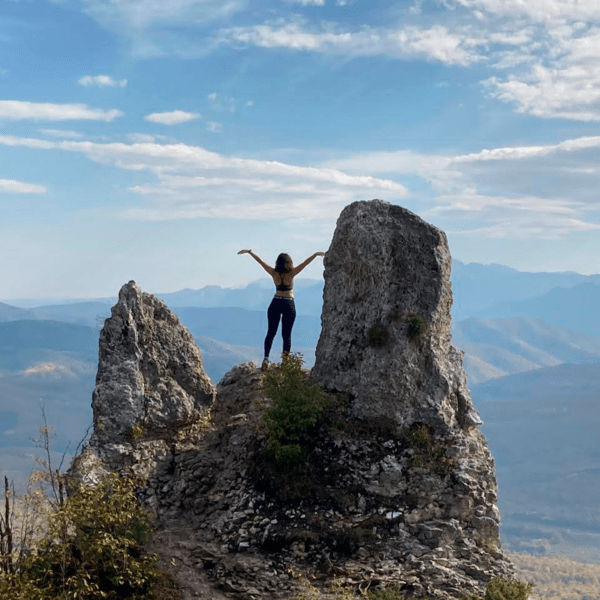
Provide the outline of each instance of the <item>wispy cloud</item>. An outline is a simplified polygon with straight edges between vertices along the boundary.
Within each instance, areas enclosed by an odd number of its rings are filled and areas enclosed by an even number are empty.
[[[66,139],[79,139],[84,137],[82,133],[76,131],[70,130],[48,129],[40,129],[39,131],[43,134],[50,137],[54,137]]]
[[[324,6],[325,4],[325,0],[284,0],[287,2],[291,3],[300,4],[304,6],[311,5],[320,6]]]
[[[595,0],[533,0],[529,1],[519,0],[444,0],[449,5],[460,6],[496,15],[513,17],[518,16],[525,16],[540,22],[549,22],[565,20],[586,20],[590,21],[600,19],[600,4]]]
[[[210,93],[207,97],[209,101],[210,107],[212,110],[223,111],[227,111],[233,113],[235,112],[236,104],[235,98],[214,92]]]
[[[193,120],[201,118],[201,114],[178,110],[174,111],[148,114],[143,118],[147,121],[164,125],[174,125],[184,123]]]
[[[475,48],[488,42],[467,29],[452,31],[441,25],[425,28],[406,26],[395,29],[371,29],[366,27],[356,31],[344,31],[331,24],[321,31],[306,28],[302,22],[279,22],[244,27],[235,27],[221,30],[219,38],[222,43],[236,43],[249,44],[266,48],[286,48],[299,51],[308,51],[351,56],[386,56],[403,59],[420,58],[465,66],[481,61],[483,57]]]
[[[212,121],[207,123],[207,130],[214,133],[217,133],[222,131],[222,124],[217,122]]]
[[[427,218],[443,216],[449,217],[448,232],[455,235],[471,237],[486,237],[502,239],[558,239],[566,236],[600,229],[600,223],[581,220],[587,208],[585,204],[561,199],[551,199],[532,196],[509,197],[484,195],[466,191],[458,196],[439,196],[436,200],[438,206],[424,211],[421,215]],[[451,225],[459,223],[461,228],[455,230]]]
[[[549,155],[558,152],[572,152],[594,148],[600,148],[600,136],[586,136],[567,140],[554,144],[507,147],[497,148],[489,150],[485,149],[477,153],[457,156],[450,159],[450,162],[458,163],[497,160],[507,160],[524,159]]]
[[[152,143],[156,140],[156,136],[150,134],[136,133],[130,133],[126,136],[131,142],[136,143]]]
[[[517,239],[540,238],[551,239],[599,229],[600,225],[594,217],[600,212],[596,191],[600,186],[600,169],[597,165],[600,148],[600,136],[589,136],[565,140],[552,144],[492,148],[469,154],[453,156],[415,153],[410,151],[382,152],[359,154],[335,161],[327,161],[325,165],[352,173],[384,174],[393,177],[415,175],[429,184],[431,191],[420,214],[425,217],[434,219],[448,232],[457,235]]]
[[[109,29],[126,39],[134,56],[145,58],[172,55],[187,57],[201,55],[207,52],[207,48],[210,44],[209,28],[214,28],[216,22],[221,21],[225,23],[249,4],[249,0],[82,0],[85,13],[104,27]]]
[[[157,177],[157,183],[135,186],[130,189],[149,202],[121,211],[122,218],[149,220],[164,220],[213,216],[259,219],[267,219],[294,216],[300,219],[330,219],[336,216],[343,205],[355,200],[378,196],[401,198],[407,194],[407,189],[396,181],[361,175],[351,175],[330,167],[312,167],[222,155],[197,146],[178,144],[139,143],[135,144],[111,143],[101,144],[88,141],[53,141],[12,136],[0,136],[0,144],[12,147],[25,147],[42,150],[59,150],[84,154],[94,161],[136,171],[149,171]]]
[[[157,24],[165,25],[182,22],[199,24],[227,17],[239,11],[247,4],[246,0],[118,0],[83,0],[88,14],[104,25],[110,26],[121,30],[125,27],[140,29],[147,28]]]
[[[538,62],[524,73],[515,73],[504,79],[492,76],[483,83],[493,96],[503,101],[516,104],[517,112],[530,114],[544,118],[560,118],[584,121],[600,121],[600,110],[598,106],[600,99],[600,56],[597,52],[600,42],[600,28],[583,36],[563,41],[563,49],[562,56],[546,65]]]
[[[93,86],[98,87],[126,87],[127,83],[127,79],[123,79],[118,81],[107,75],[99,75],[95,76],[88,75],[81,77],[78,81],[79,84],[85,87]]]
[[[36,194],[41,194],[46,193],[47,189],[44,185],[34,184],[11,180],[0,179],[0,193]]]
[[[15,120],[30,120],[53,121],[80,120],[91,120],[111,122],[125,113],[116,109],[106,110],[91,108],[84,104],[64,104],[38,103],[23,101],[12,101],[4,100],[0,102],[0,119]]]

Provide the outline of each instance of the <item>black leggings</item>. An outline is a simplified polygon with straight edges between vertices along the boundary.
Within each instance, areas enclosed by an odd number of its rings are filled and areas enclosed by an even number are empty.
[[[296,316],[295,303],[293,298],[276,296],[272,300],[267,312],[268,322],[268,330],[264,344],[264,356],[268,359],[270,352],[279,324],[281,318],[282,322],[283,352],[289,353],[291,348],[291,332]]]

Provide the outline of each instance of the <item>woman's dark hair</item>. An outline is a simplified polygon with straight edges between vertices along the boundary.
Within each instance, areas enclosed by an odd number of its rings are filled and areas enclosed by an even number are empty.
[[[277,258],[274,270],[281,274],[288,273],[293,271],[293,262],[290,256],[285,253],[281,253]]]

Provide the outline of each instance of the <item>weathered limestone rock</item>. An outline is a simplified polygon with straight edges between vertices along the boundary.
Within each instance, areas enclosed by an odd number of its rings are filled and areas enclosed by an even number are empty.
[[[393,423],[400,430],[419,420],[434,421],[442,418],[449,427],[467,428],[482,423],[472,406],[462,365],[462,353],[450,345],[452,296],[450,282],[451,259],[445,234],[406,209],[380,200],[355,202],[344,208],[339,218],[331,245],[324,259],[324,303],[322,315],[322,329],[317,348],[313,377],[329,389],[347,393],[353,398],[352,415],[369,420],[381,419]]]
[[[154,296],[141,291],[133,280],[120,289],[118,302],[112,309],[112,316],[106,320],[100,336],[98,369],[92,403],[94,418],[94,430],[84,457],[89,462],[100,460],[106,469],[118,469],[138,461],[145,454],[154,454],[180,430],[198,421],[212,404],[216,395],[216,389],[203,369],[202,355],[191,334],[165,304]]]
[[[94,432],[89,445],[76,461],[72,471],[90,482],[106,471],[129,468],[147,478],[138,496],[153,515],[158,532],[153,543],[162,566],[171,571],[186,600],[292,600],[302,595],[330,600],[340,596],[330,590],[333,581],[355,591],[397,587],[408,597],[427,597],[433,600],[460,600],[467,594],[483,594],[490,578],[515,574],[500,547],[497,490],[493,459],[478,426],[481,422],[471,404],[460,352],[452,347],[450,337],[450,257],[444,233],[403,208],[376,200],[351,204],[342,211],[326,261],[322,329],[313,376],[327,388],[333,400],[324,418],[315,426],[301,494],[288,493],[268,466],[261,408],[272,403],[264,394],[263,373],[251,362],[232,368],[215,388],[203,372],[201,356],[190,335],[163,303],[131,284],[125,285],[101,336],[99,370],[93,399]],[[297,573],[310,573],[310,579],[297,579]]]

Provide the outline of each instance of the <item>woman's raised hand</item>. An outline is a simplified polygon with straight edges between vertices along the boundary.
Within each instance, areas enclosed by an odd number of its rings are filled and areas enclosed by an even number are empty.
[[[252,251],[249,249],[243,249],[239,251],[238,254],[250,253]]]

